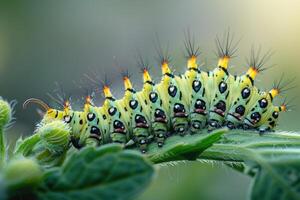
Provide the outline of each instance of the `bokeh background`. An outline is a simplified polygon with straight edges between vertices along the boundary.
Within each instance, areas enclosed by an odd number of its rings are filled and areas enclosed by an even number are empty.
[[[136,88],[141,88],[141,75],[136,64],[136,57],[139,53],[147,60],[152,67],[151,72],[157,81],[160,74],[160,70],[155,59],[154,43],[157,34],[163,46],[169,46],[174,66],[177,72],[183,72],[185,68],[185,61],[183,44],[184,32],[189,29],[201,51],[200,59],[206,69],[212,69],[216,64],[214,40],[217,34],[221,35],[230,27],[237,40],[241,39],[237,56],[231,63],[230,71],[235,74],[239,74],[246,70],[246,64],[245,59],[248,55],[252,45],[262,46],[262,51],[272,50],[276,51],[267,65],[277,65],[259,75],[257,83],[261,89],[270,89],[274,80],[279,78],[285,72],[285,81],[290,81],[292,77],[296,77],[295,85],[299,85],[300,33],[300,1],[294,0],[254,0],[248,1],[230,0],[222,1],[212,0],[208,1],[198,0],[154,0],[150,1],[134,0],[85,0],[53,0],[43,1],[35,0],[19,1],[9,0],[5,1],[0,0],[0,95],[9,100],[15,100],[19,102],[15,109],[16,124],[8,132],[11,146],[16,137],[32,134],[39,117],[34,106],[26,110],[22,110],[22,104],[27,98],[34,97],[40,98],[47,102],[52,103],[46,94],[54,90],[55,86],[54,82],[58,82],[64,89],[67,94],[72,94],[73,99],[80,99],[86,92],[89,85],[84,79],[84,74],[92,75],[96,73],[104,80],[105,73],[111,82],[114,93],[117,97],[121,97],[123,93],[120,72],[126,68],[130,71]],[[207,163],[192,162],[188,163],[180,163],[174,166],[157,166],[158,174],[150,186],[138,199],[246,199],[251,182],[249,178],[217,163]],[[294,99],[292,112],[284,113],[281,117],[279,129],[290,130],[299,130],[298,113],[300,107],[298,103],[299,86],[283,95]],[[97,94],[97,104],[101,105],[101,95]],[[82,104],[78,100],[74,108],[80,108]]]

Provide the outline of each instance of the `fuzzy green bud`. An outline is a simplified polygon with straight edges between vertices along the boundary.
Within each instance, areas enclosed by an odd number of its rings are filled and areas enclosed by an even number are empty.
[[[12,109],[10,105],[7,101],[4,101],[0,96],[0,167],[2,167],[6,160],[6,143],[4,130],[8,123],[11,121],[12,117]]]
[[[15,190],[31,188],[37,186],[40,182],[42,180],[43,174],[41,169],[37,162],[34,160],[22,157],[23,158],[16,159],[9,162],[4,169],[4,174],[3,174],[6,186],[9,190]]]
[[[6,101],[4,101],[0,96],[0,129],[3,129],[5,126],[6,125],[10,122],[12,117],[10,104]]]
[[[39,134],[41,139],[41,144],[52,153],[61,153],[65,151],[68,148],[70,139],[70,130],[69,126],[65,123],[61,121],[53,121],[51,122],[43,125],[37,130],[37,134]]]

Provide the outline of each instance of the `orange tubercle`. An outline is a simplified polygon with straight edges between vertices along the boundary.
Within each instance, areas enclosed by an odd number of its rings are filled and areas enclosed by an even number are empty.
[[[280,106],[280,110],[284,112],[288,111],[287,110],[287,108],[285,104],[283,104]]]
[[[91,96],[88,95],[86,98],[86,104],[91,104],[92,98],[91,100]]]

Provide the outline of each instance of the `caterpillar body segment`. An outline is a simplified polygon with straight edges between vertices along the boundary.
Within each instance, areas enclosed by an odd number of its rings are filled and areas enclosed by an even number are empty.
[[[240,128],[243,123],[243,121],[248,112],[249,108],[253,105],[255,100],[257,99],[258,91],[256,87],[254,87],[253,83],[253,79],[250,78],[248,74],[247,74],[240,77],[235,76],[232,85],[232,93],[230,101],[231,103],[230,108],[227,114],[226,119],[226,124],[229,128],[233,129],[234,128]]]
[[[246,126],[246,128],[256,128],[264,121],[265,117],[266,115],[267,117],[268,110],[272,109],[272,102],[273,98],[271,94],[272,90],[269,92],[260,92],[257,99],[254,104],[251,108],[249,112],[245,118],[244,122],[244,126]]]
[[[109,121],[108,124],[107,129],[105,129],[109,135],[111,141],[115,143],[119,143],[124,145],[127,143],[129,136],[130,133],[127,124],[127,120],[125,119],[125,115],[122,115],[122,111],[124,113],[122,105],[120,104],[120,100],[116,100],[111,93],[109,88],[108,86],[104,86],[103,90],[105,98],[104,104],[103,107],[108,115],[105,115],[105,119],[107,117]]]
[[[188,113],[187,106],[184,100],[183,99],[183,93],[179,85],[182,83],[182,78],[179,77],[174,75],[169,68],[168,63],[164,62],[162,65],[163,78],[161,84],[164,86],[160,88],[160,94],[165,94],[163,95],[168,97],[165,100],[165,104],[168,105],[171,127],[175,132],[175,133],[179,133],[179,135],[184,136],[187,132],[189,128],[188,117]]]
[[[267,112],[263,113],[262,118],[258,124],[257,123],[258,129],[258,131],[261,133],[263,133],[267,131],[271,130],[275,127],[278,117],[280,110],[279,112],[278,106],[271,105]]]
[[[277,121],[277,117],[272,119],[271,115],[275,112],[274,116],[278,116],[279,111],[286,111],[286,105],[284,102],[281,106],[277,106],[273,105],[273,102],[274,98],[280,95],[285,92],[291,88],[290,86],[293,81],[285,82],[282,81],[283,77],[282,75],[278,83],[275,83],[273,88],[268,92],[262,92],[255,98],[254,99],[255,102],[253,106],[251,105],[250,107],[251,109],[246,117],[244,121],[244,125],[248,127],[254,128],[260,130],[261,132],[265,132],[267,130],[272,130],[275,126]]]
[[[101,145],[105,143],[108,143],[110,138],[107,137],[107,132],[108,132],[107,128],[105,129],[108,125],[106,121],[108,121],[105,119],[107,119],[105,114],[103,114],[103,108],[96,107],[91,101],[89,96],[88,98],[87,96],[87,100],[84,106],[83,116],[86,116],[86,123],[81,134],[80,141],[81,139],[80,143],[82,143],[82,141],[86,141],[87,144],[96,146]],[[102,123],[100,125],[100,119]]]
[[[207,97],[208,89],[206,84],[208,79],[207,72],[201,71],[198,67],[195,54],[191,56],[188,60],[187,65],[187,70],[184,76],[185,78],[185,86],[187,93],[187,99],[190,99],[188,106],[189,108],[189,114],[190,130],[192,134],[197,132],[202,129],[206,127],[209,107],[209,101]]]
[[[219,59],[215,69],[207,72],[201,69],[197,62],[199,52],[189,38],[185,42],[187,53],[186,73],[177,76],[169,67],[169,57],[161,54],[160,61],[162,76],[160,83],[155,83],[150,76],[147,66],[143,65],[143,87],[141,91],[136,91],[132,85],[128,75],[123,75],[125,93],[123,98],[117,99],[113,96],[107,84],[102,87],[105,99],[102,106],[98,107],[93,104],[91,97],[87,96],[83,111],[73,111],[68,100],[63,103],[64,110],[53,109],[39,99],[29,99],[24,103],[24,107],[30,103],[37,103],[46,111],[41,123],[48,123],[54,120],[62,120],[70,126],[72,130],[71,142],[77,149],[87,145],[99,146],[108,143],[119,143],[126,147],[133,145],[137,146],[144,154],[147,150],[148,146],[151,142],[156,142],[159,147],[163,146],[168,137],[172,134],[178,134],[182,136],[199,133],[204,129],[212,130],[226,125],[229,129],[240,128],[257,130],[262,133],[273,130],[278,123],[279,114],[287,109],[286,102],[279,106],[273,104],[273,99],[288,89],[289,84],[282,83],[282,79],[268,92],[260,91],[254,84],[254,80],[259,73],[266,69],[265,64],[269,57],[269,52],[261,57],[252,50],[249,59],[247,72],[239,76],[230,74],[229,62],[237,50],[231,36],[228,32],[223,43],[217,37],[216,42]]]
[[[122,99],[124,107],[125,112],[129,113],[125,116],[129,116],[129,121],[130,127],[129,131],[131,132],[133,141],[134,141],[141,150],[142,152],[146,152],[147,146],[149,142],[151,132],[150,131],[150,123],[148,118],[143,110],[143,107],[141,101],[139,101],[138,96],[134,88],[133,88],[128,76],[126,76],[122,79],[124,79],[125,93],[124,98]]]
[[[144,108],[144,111],[147,116],[147,112],[148,114],[148,119],[150,120],[151,128],[152,135],[154,136],[158,146],[160,147],[163,146],[164,142],[167,137],[168,132],[169,128],[168,129],[169,119],[166,110],[165,110],[163,105],[163,101],[157,89],[157,87],[152,80],[146,67],[143,71],[143,73],[144,85],[142,91],[138,94],[140,102],[141,102]]]
[[[225,117],[227,113],[229,105],[230,94],[230,88],[232,84],[233,76],[229,74],[227,70],[228,58],[221,58],[219,62],[220,66],[213,70],[211,74],[210,73],[210,78],[209,80],[212,92],[211,95],[210,99],[211,99],[209,115],[208,124],[208,129],[211,130],[213,129],[222,127],[224,123]],[[225,59],[227,61],[222,61]]]

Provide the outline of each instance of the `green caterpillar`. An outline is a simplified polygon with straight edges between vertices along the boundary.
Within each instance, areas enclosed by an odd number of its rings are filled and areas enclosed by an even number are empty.
[[[87,96],[83,111],[73,111],[69,100],[64,101],[64,110],[53,109],[41,100],[32,98],[23,103],[25,108],[29,103],[36,103],[42,106],[46,111],[41,123],[48,123],[54,120],[61,120],[70,125],[72,132],[71,142],[77,148],[87,145],[101,145],[107,143],[120,143],[126,146],[137,145],[144,154],[147,150],[148,144],[155,141],[160,148],[168,137],[173,134],[183,135],[200,133],[204,129],[213,130],[225,126],[231,129],[239,128],[246,129],[255,129],[262,133],[274,129],[278,122],[279,113],[288,110],[288,106],[286,102],[279,106],[273,105],[273,99],[287,89],[288,84],[283,84],[282,80],[268,92],[261,92],[253,83],[258,73],[266,69],[264,65],[270,56],[270,52],[261,57],[252,50],[247,72],[241,76],[231,75],[228,71],[229,61],[234,55],[237,43],[233,43],[232,38],[228,32],[223,43],[217,38],[216,42],[218,51],[219,60],[216,68],[211,71],[203,71],[196,62],[199,55],[198,50],[188,36],[185,42],[187,53],[187,71],[181,75],[177,75],[171,70],[168,55],[160,55],[160,61],[162,72],[162,80],[158,83],[154,83],[149,73],[148,66],[140,62],[143,72],[143,87],[141,91],[135,91],[127,74],[123,76],[125,92],[123,99],[116,99],[112,94],[107,83],[103,85],[102,89],[105,99],[101,107],[94,106],[91,97]]]

